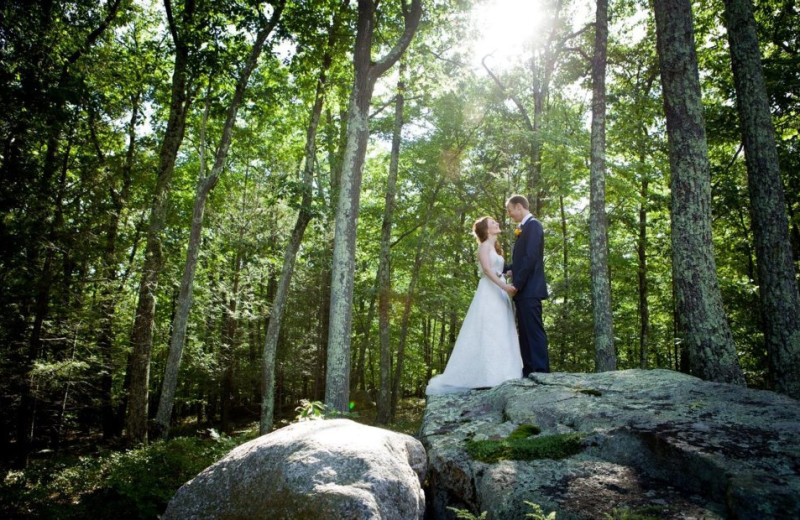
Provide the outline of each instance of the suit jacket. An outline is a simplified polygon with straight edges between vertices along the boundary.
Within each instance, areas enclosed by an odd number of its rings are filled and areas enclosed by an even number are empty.
[[[524,223],[521,229],[521,233],[517,238],[514,245],[512,255],[512,264],[507,267],[513,271],[513,285],[518,289],[514,297],[515,300],[532,298],[541,300],[549,298],[544,271],[543,252],[544,243],[543,236],[543,227],[539,221],[532,217]]]

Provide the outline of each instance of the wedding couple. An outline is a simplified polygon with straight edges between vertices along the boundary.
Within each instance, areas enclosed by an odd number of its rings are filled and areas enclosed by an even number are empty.
[[[501,231],[499,224],[490,217],[483,217],[474,224],[473,231],[479,243],[478,256],[481,274],[477,289],[466,315],[444,372],[431,379],[426,390],[427,395],[461,392],[476,388],[492,387],[510,379],[526,377],[533,372],[549,372],[549,362],[547,337],[543,327],[541,301],[548,297],[543,264],[543,229],[541,223],[531,215],[527,198],[514,194],[506,203],[507,214],[517,223],[511,265],[505,264],[502,249],[497,239]],[[517,322],[515,327],[511,298],[515,301]],[[507,283],[505,276],[511,276],[512,284]]]

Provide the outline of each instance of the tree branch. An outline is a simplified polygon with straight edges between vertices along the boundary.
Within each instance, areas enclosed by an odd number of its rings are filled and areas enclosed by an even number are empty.
[[[426,52],[432,55],[436,58],[440,60],[463,68],[465,66],[462,62],[450,59],[443,56],[426,47],[423,52]]]
[[[165,9],[167,17],[169,29],[176,47],[179,45],[179,39],[177,29],[172,11],[171,0],[164,0]]]
[[[483,58],[481,62],[486,71],[498,86],[502,92],[510,97],[522,114],[525,124],[529,131],[535,132],[534,126],[526,109],[517,96],[509,91],[502,83],[498,77],[492,72],[486,63],[486,59],[492,55],[488,55]]]
[[[78,60],[93,44],[105,30],[117,15],[121,1],[122,0],[114,0],[114,3],[110,5],[108,13],[104,19],[98,27],[88,35],[84,44],[69,56],[63,66],[62,70],[61,79],[65,78],[67,75],[68,68]]]
[[[405,51],[412,39],[418,26],[422,11],[422,7],[421,0],[411,0],[410,10],[404,0],[402,0],[403,4],[403,14],[405,25],[404,32],[393,48],[388,52],[386,56],[372,65],[374,77],[379,77],[387,71],[400,57]]]
[[[565,47],[561,49],[569,52],[574,52],[579,54],[587,61],[591,62],[591,57],[582,49],[578,47]]]

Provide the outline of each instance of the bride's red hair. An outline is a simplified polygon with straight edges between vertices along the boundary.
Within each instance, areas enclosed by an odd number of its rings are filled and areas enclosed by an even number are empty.
[[[484,216],[476,221],[473,226],[472,231],[479,243],[481,243],[487,240],[489,236],[488,230],[489,220],[492,218],[488,216]],[[497,240],[494,245],[497,253],[501,256],[503,256],[503,251],[499,240]]]

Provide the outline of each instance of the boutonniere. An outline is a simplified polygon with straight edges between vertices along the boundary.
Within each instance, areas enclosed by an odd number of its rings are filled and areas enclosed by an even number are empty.
[[[523,230],[519,227],[517,227],[516,229],[515,227],[514,233],[515,237],[519,237],[521,235],[522,231]]]

